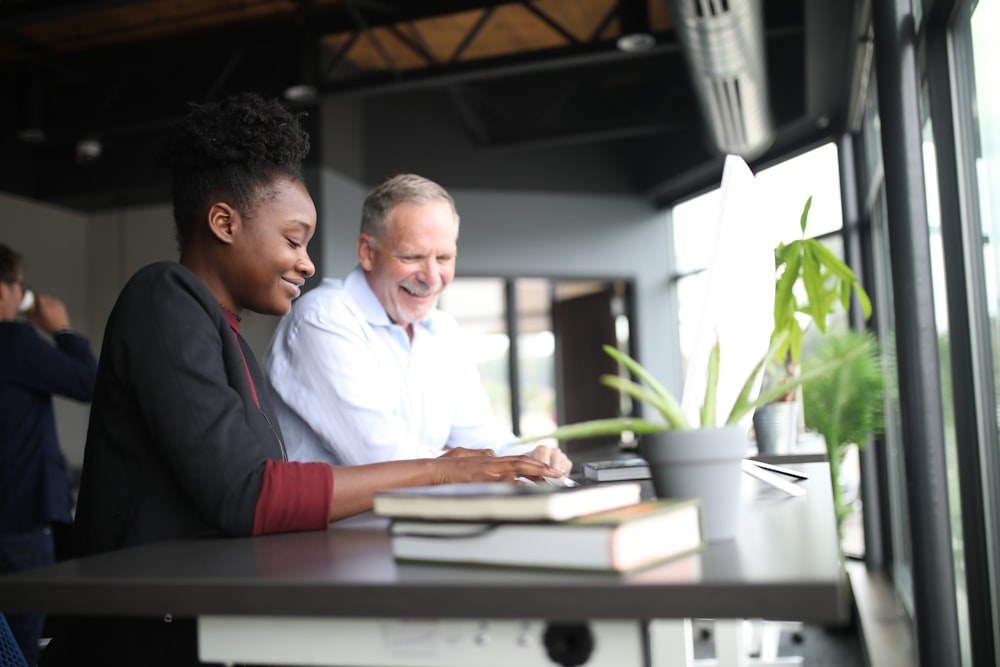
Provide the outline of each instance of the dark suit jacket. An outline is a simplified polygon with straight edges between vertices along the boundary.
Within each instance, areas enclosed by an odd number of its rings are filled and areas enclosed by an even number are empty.
[[[85,555],[162,540],[211,536],[251,536],[266,461],[285,459],[284,448],[269,402],[266,382],[248,345],[233,332],[220,305],[193,272],[178,263],[162,262],[142,268],[125,286],[109,318],[103,344],[88,435],[74,533],[76,555]],[[194,664],[194,632],[190,619],[82,620],[70,625],[70,652],[77,660],[69,664],[162,665]],[[256,406],[247,375],[249,369],[261,407]]]
[[[73,333],[59,333],[54,336],[55,345],[48,343],[30,323],[14,321],[0,322],[0,534],[17,533],[44,526],[52,522],[69,522],[71,518],[71,484],[64,457],[58,442],[52,400],[53,394],[89,402],[93,393],[97,363],[89,348],[88,339]]]

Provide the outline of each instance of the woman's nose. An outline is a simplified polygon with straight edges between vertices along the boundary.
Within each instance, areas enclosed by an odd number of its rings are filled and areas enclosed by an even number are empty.
[[[296,269],[303,277],[308,278],[315,274],[315,266],[307,254],[300,259],[296,265]]]

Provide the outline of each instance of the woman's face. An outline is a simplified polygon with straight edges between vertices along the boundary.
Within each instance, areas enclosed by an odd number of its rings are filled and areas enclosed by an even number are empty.
[[[248,309],[262,314],[283,315],[290,310],[292,300],[298,296],[306,278],[315,274],[315,267],[305,249],[315,230],[317,214],[313,201],[302,183],[283,179],[271,185],[270,195],[259,202],[251,218],[242,218],[231,266],[227,272],[231,278],[229,288],[237,309]]]

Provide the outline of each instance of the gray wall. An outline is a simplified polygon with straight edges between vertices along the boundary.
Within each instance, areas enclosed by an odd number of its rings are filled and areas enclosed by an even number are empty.
[[[653,371],[677,388],[673,363],[677,343],[669,295],[668,230],[666,213],[657,212],[635,197],[610,195],[599,196],[451,189],[462,218],[458,263],[458,275],[632,278],[637,289],[639,355]],[[105,322],[119,290],[134,271],[149,262],[177,257],[169,205],[117,210],[86,216],[0,194],[0,239],[26,254],[28,278],[40,289],[58,295],[67,303],[74,326],[90,336],[95,353],[99,350]],[[353,268],[361,202],[370,187],[331,169],[321,169],[317,198],[322,227],[321,246],[310,250],[319,255],[327,276],[341,277]],[[62,400],[57,402],[60,438],[71,465],[81,464],[88,409]],[[260,357],[278,320],[269,316],[249,315],[240,330]]]

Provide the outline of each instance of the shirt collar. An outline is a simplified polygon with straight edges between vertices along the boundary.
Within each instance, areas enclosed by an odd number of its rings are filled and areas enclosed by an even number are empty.
[[[358,264],[345,280],[345,289],[359,307],[367,320],[372,326],[391,326],[393,323],[368,283],[363,268]],[[433,334],[435,330],[435,308],[428,317],[417,323]]]
[[[240,325],[240,320],[231,312],[220,304],[220,308],[221,308],[230,326],[234,332],[238,333]]]

